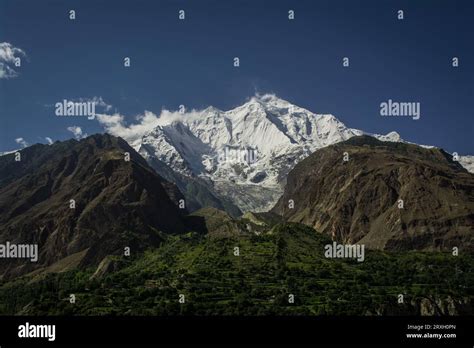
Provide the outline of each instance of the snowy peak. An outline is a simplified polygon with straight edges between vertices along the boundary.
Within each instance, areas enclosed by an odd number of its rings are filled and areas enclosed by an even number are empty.
[[[236,125],[237,133],[233,139],[248,139],[253,143],[260,143],[258,147],[266,154],[272,152],[276,154],[286,150],[293,145],[305,145],[314,149],[347,139],[355,134],[334,116],[329,114],[324,115],[316,114],[288,102],[273,95],[253,96],[247,103],[224,113]],[[253,132],[260,132],[255,136]]]
[[[263,95],[258,95],[251,97],[249,101],[241,106],[242,108],[254,105],[259,105],[267,111],[272,112],[276,112],[284,114],[290,113],[297,110],[301,111],[303,110],[309,113],[309,111],[292,104],[284,99],[279,98],[272,94],[267,94]]]
[[[397,132],[393,131],[385,135],[378,135],[377,138],[382,141],[399,142],[403,142],[402,138],[401,137]]]
[[[459,156],[458,160],[461,165],[467,170],[472,173],[474,173],[474,156]]]
[[[383,141],[404,142],[396,131],[384,135],[372,134],[348,127],[331,114],[317,114],[270,94],[253,96],[242,105],[226,111],[211,107],[198,111],[193,111],[193,117],[183,117],[166,125],[160,125],[143,136],[141,141],[140,152],[148,159],[157,159],[165,163],[170,169],[185,176],[202,179],[213,192],[234,203],[243,211],[263,211],[273,206],[281,194],[288,172],[300,161],[320,148],[337,143],[358,135],[371,135]]]

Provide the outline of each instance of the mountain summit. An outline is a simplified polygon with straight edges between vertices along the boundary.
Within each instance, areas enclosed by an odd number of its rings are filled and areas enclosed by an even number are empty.
[[[294,165],[318,149],[366,133],[356,129],[348,128],[332,114],[317,114],[288,102],[273,95],[268,94],[252,97],[244,104],[228,111],[223,111],[213,107],[207,108],[190,117],[185,116],[166,125],[159,125],[145,134],[136,148],[162,176],[176,182],[189,201],[198,208],[204,205],[196,200],[196,190],[207,199],[207,203],[218,208],[233,205],[232,212],[245,211],[266,211],[273,206],[282,193],[287,174]],[[395,131],[385,135],[373,135],[383,141],[403,141]],[[193,188],[189,189],[189,179],[193,182]]]

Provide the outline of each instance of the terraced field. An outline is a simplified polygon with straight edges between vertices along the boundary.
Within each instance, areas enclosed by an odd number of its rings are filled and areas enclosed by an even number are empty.
[[[192,232],[179,236],[170,236],[161,247],[130,257],[109,256],[107,264],[91,269],[28,276],[0,286],[0,314],[54,315],[60,314],[83,315],[344,315],[381,315],[446,314],[457,315],[471,312],[474,280],[471,270],[474,266],[474,257],[461,252],[458,257],[447,253],[422,252],[388,253],[369,250],[364,262],[324,258],[324,246],[332,241],[307,226],[292,223],[275,225],[267,234],[215,238]],[[75,294],[75,303],[70,302],[70,294]],[[399,303],[399,294],[403,294],[403,302]]]

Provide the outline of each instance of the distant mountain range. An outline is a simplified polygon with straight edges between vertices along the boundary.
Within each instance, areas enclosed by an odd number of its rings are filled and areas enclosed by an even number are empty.
[[[370,135],[382,141],[405,142],[397,132],[391,132],[385,135],[373,134],[347,127],[332,114],[317,114],[270,94],[254,96],[245,104],[227,111],[222,111],[212,106],[200,111],[193,111],[192,116],[186,114],[145,132],[141,138],[131,141],[130,145],[146,159],[151,167],[162,177],[171,182],[175,183],[186,199],[186,208],[191,211],[210,206],[223,210],[235,217],[249,211],[259,212],[271,209],[283,192],[288,172],[299,162],[318,149],[343,141],[355,136]],[[474,156],[459,156],[458,160],[469,172],[474,173]]]
[[[107,134],[98,134],[79,141],[72,140],[46,145],[37,144],[21,150],[21,161],[17,162],[13,153],[0,156],[0,242],[41,244],[38,263],[15,261],[0,264],[0,275],[8,278],[35,272],[50,272],[97,265],[109,255],[122,255],[125,247],[138,251],[158,247],[170,235],[194,231],[212,238],[219,236],[247,236],[266,232],[258,229],[262,212],[271,210],[264,218],[272,221],[268,226],[287,220],[311,226],[318,232],[344,243],[365,243],[370,249],[395,250],[447,250],[455,245],[470,251],[473,245],[474,207],[474,176],[462,167],[472,162],[453,161],[452,156],[437,148],[420,146],[404,142],[397,133],[367,136],[364,132],[346,127],[332,115],[317,115],[270,95],[253,98],[242,106],[225,112],[211,107],[187,118],[156,127],[145,134],[133,147],[124,140]],[[287,209],[289,200],[294,200],[294,208]],[[342,160],[345,152],[349,161]],[[404,208],[398,207],[401,198]]]
[[[21,151],[22,161],[16,162],[14,153],[0,157],[0,242],[21,243],[34,243],[41,245],[38,263],[15,261],[0,264],[0,274],[9,277],[39,270],[48,272],[98,264],[108,255],[121,255],[126,247],[139,251],[159,246],[168,234],[179,234],[192,230],[211,236],[234,236],[254,234],[259,224],[255,214],[247,212],[242,218],[254,223],[253,229],[247,223],[235,222],[225,213],[214,208],[203,215],[198,212],[188,217],[185,206],[179,207],[184,198],[176,185],[157,174],[141,156],[123,140],[109,135],[98,134],[79,141],[73,140],[46,145],[34,145]],[[395,142],[382,142],[372,137],[360,136],[320,149],[300,162],[289,174],[285,191],[268,217],[273,221],[270,226],[283,219],[306,224],[336,240],[348,243],[363,242],[371,249],[405,250],[445,250],[455,246],[471,250],[473,245],[474,207],[474,177],[442,150]],[[285,208],[291,198],[294,202],[294,209]],[[399,199],[403,199],[404,209],[398,209]],[[344,152],[349,156],[348,162],[343,161]]]
[[[146,133],[140,141],[134,142],[133,146],[150,164],[160,175],[176,183],[186,197],[191,210],[210,205],[227,211],[234,216],[247,211],[267,211],[274,205],[283,192],[287,174],[296,164],[318,149],[343,141],[355,136],[370,135],[382,141],[405,142],[397,132],[391,132],[386,135],[370,134],[360,130],[347,127],[332,114],[317,114],[292,104],[273,95],[254,96],[246,103],[228,111],[223,111],[213,107],[194,112],[193,116],[184,116],[165,125],[160,125]],[[469,171],[474,172],[474,160],[469,156],[463,156],[459,160]]]

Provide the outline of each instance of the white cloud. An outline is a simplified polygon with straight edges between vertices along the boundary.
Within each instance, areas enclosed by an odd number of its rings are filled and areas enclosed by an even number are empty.
[[[53,144],[53,140],[49,137],[45,137],[45,139],[49,145]]]
[[[96,119],[104,126],[106,132],[112,135],[121,137],[133,146],[139,141],[146,131],[148,131],[156,127],[159,123],[159,119],[153,112],[145,111],[144,115],[137,116],[135,124],[126,125],[124,121],[124,116],[119,114],[107,115],[102,114],[96,115]]]
[[[12,78],[16,77],[18,75],[16,71],[11,68],[7,65],[1,62],[0,63],[0,79],[6,78],[4,79]]]
[[[0,42],[0,79],[4,79],[13,78],[19,75],[12,66],[15,66],[16,60],[18,58],[21,56],[26,57],[26,53],[22,49],[15,47],[11,44],[7,42]]]
[[[87,133],[83,133],[81,127],[77,126],[70,126],[72,127],[67,127],[67,130],[73,133],[74,136],[76,140],[79,140],[83,138],[87,137]]]
[[[166,125],[176,121],[198,117],[201,112],[194,110],[184,113],[176,111],[162,110],[161,114],[158,116],[152,112],[146,110],[143,115],[139,115],[135,117],[135,122],[130,124],[126,124],[124,115],[116,113],[112,115],[104,114],[97,114],[96,118],[102,125],[105,131],[111,135],[118,136],[126,140],[131,146],[136,148],[144,134],[156,127]]]
[[[15,142],[18,144],[22,146],[22,148],[26,148],[29,144],[23,139],[25,138],[20,137],[18,138],[17,139],[16,137]]]

